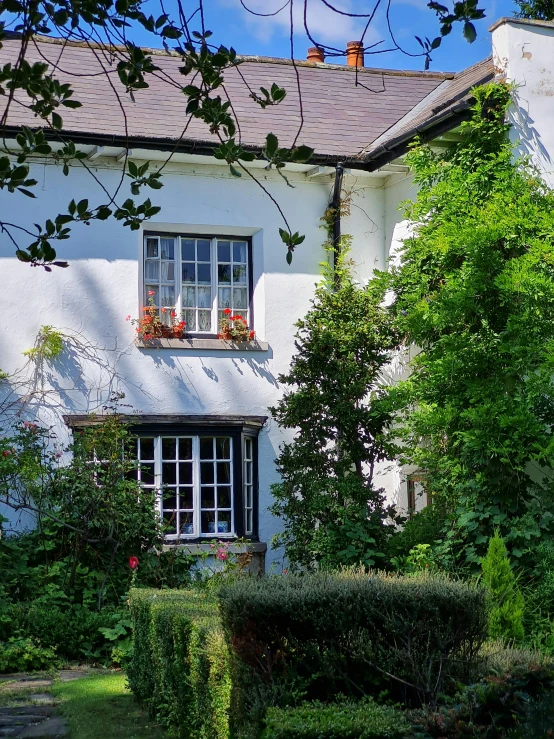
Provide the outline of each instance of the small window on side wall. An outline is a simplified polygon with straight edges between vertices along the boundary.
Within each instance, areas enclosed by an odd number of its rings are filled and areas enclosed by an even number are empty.
[[[251,328],[253,323],[251,302],[252,292],[252,250],[250,240],[243,237],[219,237],[145,233],[144,239],[143,298],[143,305],[153,305],[158,309],[161,320],[171,326],[172,311],[186,323],[187,334],[218,335],[225,308],[244,318]]]
[[[407,476],[407,510],[409,518],[412,518],[415,513],[430,504],[431,500],[425,483],[425,475],[421,474],[412,474]]]

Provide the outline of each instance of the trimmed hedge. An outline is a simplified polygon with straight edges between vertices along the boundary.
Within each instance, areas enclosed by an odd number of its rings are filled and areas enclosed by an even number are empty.
[[[231,729],[238,734],[249,724],[260,724],[267,706],[297,705],[299,700],[332,702],[340,694],[358,699],[365,694],[377,695],[385,688],[394,699],[415,705],[430,701],[457,680],[468,679],[486,635],[487,625],[484,591],[476,586],[437,575],[406,577],[382,574],[367,575],[359,571],[346,571],[340,574],[322,574],[244,579],[222,588],[219,595],[223,624],[231,650],[233,691],[231,706]]]
[[[231,689],[228,653],[217,612],[217,604],[213,597],[198,591],[168,591],[135,589],[131,591],[129,600],[133,626],[133,648],[128,671],[129,685],[136,697],[145,704],[150,712],[168,728],[172,735],[192,739],[228,739],[228,714]]]
[[[313,703],[287,709],[269,708],[264,722],[266,727],[260,739],[402,739],[408,736],[409,726],[400,712],[393,708],[376,704],[372,700],[356,703],[329,704]]]

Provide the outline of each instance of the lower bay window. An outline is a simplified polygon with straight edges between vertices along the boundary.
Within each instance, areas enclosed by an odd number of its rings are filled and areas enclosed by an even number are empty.
[[[164,524],[167,543],[177,544],[185,542],[243,537],[256,542],[258,535],[258,434],[267,419],[263,416],[211,416],[166,414],[162,415],[132,415],[120,414],[132,439],[138,464],[132,475],[144,487],[156,491],[157,510],[152,513],[160,516]],[[102,422],[103,416],[67,415],[63,418],[73,432]]]
[[[135,428],[138,467],[137,476],[141,485],[156,491],[158,515],[162,518],[167,543],[201,539],[245,537],[255,539],[257,535],[257,433],[264,419],[260,419],[258,427],[246,424],[242,426],[197,428],[185,425],[160,427],[145,426]]]

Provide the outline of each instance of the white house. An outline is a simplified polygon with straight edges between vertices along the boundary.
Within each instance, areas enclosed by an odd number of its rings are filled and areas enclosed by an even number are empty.
[[[397,205],[415,192],[402,158],[416,134],[444,145],[468,115],[471,88],[504,73],[518,85],[512,114],[514,142],[532,157],[553,186],[552,156],[554,152],[554,23],[502,19],[493,26],[493,57],[457,74],[394,71],[308,61],[245,57],[239,69],[253,90],[276,82],[288,91],[282,104],[261,111],[234,70],[225,79],[241,124],[242,142],[259,151],[269,130],[277,135],[281,146],[291,146],[301,121],[296,72],[300,81],[303,121],[299,142],[315,148],[311,163],[286,165],[287,182],[261,160],[248,165],[267,192],[247,176],[237,180],[226,165],[211,156],[214,141],[197,120],[186,126],[185,99],[179,89],[163,83],[161,77],[177,79],[180,58],[164,52],[153,52],[162,73],[132,100],[113,92],[114,61],[106,50],[78,44],[61,45],[52,39],[37,39],[29,57],[57,63],[57,76],[68,79],[84,107],[64,112],[64,130],[87,154],[87,159],[71,168],[67,178],[53,157],[35,158],[31,174],[39,182],[36,200],[1,192],[2,219],[24,224],[42,223],[64,209],[72,198],[98,201],[117,190],[119,202],[129,195],[121,164],[122,158],[163,168],[163,189],[148,193],[161,210],[137,232],[112,219],[74,227],[71,239],[58,245],[58,257],[71,265],[48,272],[19,262],[7,234],[0,234],[1,275],[0,368],[10,374],[18,371],[17,382],[2,387],[24,418],[35,416],[54,426],[61,442],[94,411],[99,413],[113,391],[125,392],[125,411],[134,414],[145,484],[169,487],[175,491],[161,512],[174,529],[168,539],[197,545],[211,538],[246,536],[261,556],[281,523],[269,514],[270,485],[278,479],[274,461],[284,436],[267,411],[281,395],[277,376],[287,370],[294,348],[294,322],[307,313],[325,255],[320,220],[333,194],[337,163],[344,163],[343,190],[352,191],[352,212],[341,221],[342,232],[352,235],[352,254],[360,282],[368,279],[375,268],[383,269],[406,229]],[[139,342],[127,316],[139,317],[150,293],[157,306],[186,314],[187,338]],[[24,369],[24,354],[45,324],[63,330],[67,349],[60,358]],[[418,508],[417,483],[392,462],[381,470],[382,482],[392,500]],[[240,347],[217,338],[219,317],[226,306],[244,316],[257,339]],[[289,267],[278,231],[284,222],[268,193],[275,198],[293,228],[306,236]],[[37,125],[23,107],[11,109],[6,132],[13,137],[21,125]],[[15,58],[18,40],[13,38],[0,51],[2,64]],[[279,555],[267,550],[268,562]]]

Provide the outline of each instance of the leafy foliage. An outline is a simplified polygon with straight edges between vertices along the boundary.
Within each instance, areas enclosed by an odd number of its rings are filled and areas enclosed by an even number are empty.
[[[383,492],[373,485],[374,466],[391,453],[391,446],[385,443],[384,432],[392,419],[381,384],[380,373],[389,360],[397,339],[378,295],[355,284],[347,267],[343,262],[341,285],[335,290],[331,275],[317,289],[310,313],[297,324],[297,350],[288,373],[278,378],[287,390],[277,405],[270,411],[282,427],[297,430],[294,440],[282,447],[277,462],[282,482],[271,487],[275,500],[271,511],[284,519],[284,531],[278,538],[291,562],[310,567],[318,563],[327,566],[363,563],[369,567],[383,557],[383,547],[389,530],[384,524],[386,518],[394,515],[394,510],[385,507]]]
[[[491,600],[491,607],[489,617],[489,635],[493,638],[504,638],[510,640],[520,640],[524,637],[523,621],[524,599],[517,585],[516,579],[511,567],[508,552],[502,537],[496,532],[490,540],[487,553],[482,562],[483,580],[489,592]]]
[[[372,701],[363,701],[356,703],[348,703],[330,704],[312,703],[289,709],[269,708],[264,722],[265,727],[260,739],[382,739],[407,737],[409,727],[400,711],[390,707],[379,705]]]
[[[391,291],[397,331],[420,350],[411,363],[411,376],[390,394],[401,410],[398,434],[403,442],[402,459],[418,466],[427,476],[427,487],[449,520],[445,531],[449,549],[459,558],[477,565],[494,530],[498,528],[514,558],[521,559],[530,546],[553,533],[554,491],[551,478],[541,471],[553,467],[553,441],[551,432],[554,404],[552,369],[554,354],[554,195],[524,162],[514,163],[504,115],[510,100],[510,89],[502,84],[490,84],[476,90],[472,119],[463,126],[464,141],[439,155],[424,146],[416,147],[408,157],[420,189],[416,202],[407,206],[407,216],[415,223],[412,235],[403,242],[400,265],[380,278]]]
[[[554,19],[554,4],[553,0],[515,0],[519,10],[515,17],[550,21]]]

